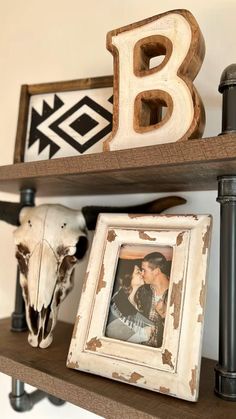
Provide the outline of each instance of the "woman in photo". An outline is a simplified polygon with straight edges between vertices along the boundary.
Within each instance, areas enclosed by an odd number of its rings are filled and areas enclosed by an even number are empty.
[[[138,289],[144,285],[144,282],[142,277],[140,268],[135,261],[127,261],[130,263],[126,263],[126,273],[120,277],[120,287],[114,294],[111,300],[110,311],[106,331],[106,336],[112,338],[126,341],[134,343],[143,343],[149,340],[151,332],[151,328],[153,327],[153,322],[144,315],[144,310],[141,312],[137,306],[135,298]],[[128,266],[130,267],[130,272],[127,274]],[[140,307],[145,303],[139,303]],[[149,304],[151,304],[151,300],[149,297]]]

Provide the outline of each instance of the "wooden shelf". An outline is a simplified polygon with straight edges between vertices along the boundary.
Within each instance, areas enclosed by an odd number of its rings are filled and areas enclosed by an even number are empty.
[[[96,194],[107,194],[153,192],[171,192],[187,190],[212,190],[217,189],[217,175],[236,174],[236,134],[228,134],[220,136],[203,139],[190,140],[182,142],[102,153],[92,154],[34,162],[14,164],[0,167],[0,191],[18,193],[20,188],[32,187],[36,189],[38,196]]]
[[[170,397],[104,378],[68,369],[65,365],[72,332],[72,325],[62,322],[58,322],[55,333],[55,338],[52,346],[47,349],[35,349],[30,347],[27,341],[27,333],[10,332],[10,319],[2,319],[0,323],[0,371],[4,373],[81,407],[109,419],[122,418],[144,418],[157,417],[161,419],[172,418],[190,419],[203,418],[219,418],[236,419],[236,403],[222,400],[215,396],[213,392],[214,386],[214,369],[215,361],[203,359],[202,364],[201,380],[199,401],[195,403],[188,402]]]

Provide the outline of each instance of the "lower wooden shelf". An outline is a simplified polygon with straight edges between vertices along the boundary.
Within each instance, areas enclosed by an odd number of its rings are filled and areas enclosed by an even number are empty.
[[[0,371],[55,396],[72,403],[106,418],[148,418],[152,417],[167,419],[179,418],[183,419],[198,418],[219,418],[236,419],[236,403],[222,400],[214,396],[214,369],[215,361],[203,358],[199,401],[195,403],[188,402],[170,397],[104,378],[72,370],[66,367],[66,360],[72,333],[73,325],[62,322],[58,322],[53,343],[49,349],[35,349],[30,347],[27,341],[27,333],[10,332],[10,318],[0,320]]]

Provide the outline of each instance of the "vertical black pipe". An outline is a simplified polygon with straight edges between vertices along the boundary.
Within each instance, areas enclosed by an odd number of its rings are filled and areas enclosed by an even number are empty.
[[[24,383],[19,380],[12,378],[12,391],[9,395],[10,403],[13,409],[18,412],[26,412],[31,410],[35,404],[42,400],[43,399],[48,396],[47,393],[44,392],[40,390],[36,390],[31,393],[26,392],[24,387]]]
[[[10,403],[13,409],[18,412],[25,412],[29,411],[33,408],[35,404],[47,397],[50,402],[56,406],[62,406],[66,402],[56,397],[51,395],[50,395],[42,391],[37,389],[30,393],[26,393],[24,383],[17,379],[12,378],[12,390],[9,395]]]
[[[221,204],[220,221],[220,299],[219,304],[220,308],[219,319],[219,361],[215,368],[215,392],[218,396],[227,400],[236,401],[236,175],[232,174],[231,176],[220,176],[218,179],[218,196],[217,201]],[[220,83],[219,90],[223,95],[222,118],[222,134],[236,132],[236,64],[232,64],[226,68],[222,74]]]
[[[231,133],[236,131],[236,64],[231,64],[223,71],[220,82],[219,88],[219,92],[223,94],[222,103],[222,134]]]
[[[235,255],[236,235],[235,221],[236,219],[236,206],[235,197],[233,197],[228,201],[220,194],[217,201],[221,203],[221,229],[220,233],[221,237],[220,252],[221,252],[220,267],[220,276],[221,280],[220,285],[220,297],[221,301],[220,308],[220,325],[219,358],[219,363],[223,369],[226,369],[231,372],[236,371],[236,318],[236,283],[235,279],[236,269],[236,259]],[[226,181],[231,181],[231,179],[219,178],[219,188],[224,189],[222,184]],[[236,177],[232,180],[236,185]]]
[[[221,205],[220,247],[220,310],[219,333],[219,361],[215,368],[215,391],[218,396],[227,400],[236,401],[236,176],[221,176],[218,180],[218,196],[217,200]]]
[[[15,308],[13,314],[12,312],[11,321],[11,330],[14,331],[22,331],[27,330],[27,326],[25,316],[25,306],[24,301],[22,296],[22,292],[20,284],[20,275],[18,265],[17,267],[16,283],[15,302]],[[21,205],[22,203],[22,208],[25,206],[34,206],[34,203],[35,191],[31,189],[23,189],[21,190],[20,201]]]

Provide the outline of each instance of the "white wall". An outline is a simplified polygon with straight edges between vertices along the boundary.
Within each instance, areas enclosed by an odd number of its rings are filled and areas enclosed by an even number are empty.
[[[147,0],[143,2],[136,0],[123,1],[117,0],[88,0],[84,2],[76,0],[27,0],[21,1],[15,0],[1,1],[0,3],[0,78],[1,84],[0,107],[0,165],[12,163],[18,108],[19,93],[21,84],[27,84],[105,75],[112,73],[112,57],[106,49],[105,40],[108,31],[165,11],[178,8],[185,8],[191,11],[201,27],[206,43],[206,57],[195,83],[205,105],[207,122],[204,136],[215,136],[221,131],[221,97],[217,90],[221,74],[224,68],[236,60],[235,26],[236,4],[233,0],[198,1],[192,0],[166,1]],[[209,283],[203,349],[203,355],[217,359],[218,337],[218,277],[219,235],[219,206],[216,202],[216,191],[211,192],[179,193],[188,200],[187,206],[171,210],[171,212],[212,213],[214,218],[214,224],[209,276]],[[11,315],[14,304],[15,276],[14,248],[12,238],[13,228],[1,222],[0,261],[0,318]],[[45,400],[24,416],[37,418],[54,416],[75,418],[80,417],[93,417],[88,413],[68,404],[60,408],[53,407]],[[121,197],[110,196],[86,197],[81,197],[48,199],[47,202],[60,202],[75,208],[92,203],[120,203]],[[75,289],[64,303],[61,312],[61,318],[73,322],[78,304],[79,281],[84,269],[77,267],[77,283]],[[15,418],[18,414],[12,411],[9,405],[7,396],[10,391],[10,379],[0,374],[0,386],[1,418]],[[122,199],[123,204],[142,202],[158,195],[148,195],[125,195]],[[18,200],[19,197],[1,193],[0,199]]]

